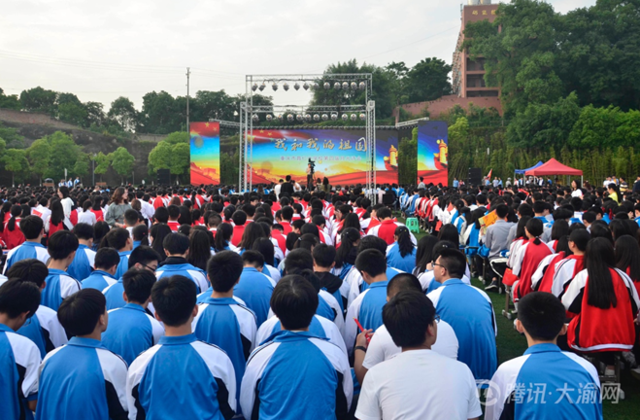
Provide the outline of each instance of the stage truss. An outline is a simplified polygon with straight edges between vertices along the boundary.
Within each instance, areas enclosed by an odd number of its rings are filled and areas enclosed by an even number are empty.
[[[253,190],[253,139],[254,121],[259,120],[260,115],[282,118],[283,126],[286,126],[285,115],[331,115],[333,120],[335,115],[350,115],[351,119],[364,116],[365,124],[366,160],[368,167],[366,173],[365,190],[374,205],[377,197],[375,193],[376,181],[375,155],[376,151],[375,108],[375,101],[369,99],[372,92],[372,73],[364,74],[331,74],[283,75],[247,75],[245,80],[246,86],[246,101],[240,104],[239,145],[240,149],[239,158],[239,169],[238,190],[245,192]],[[259,88],[261,92],[265,87],[275,85],[287,91],[292,85],[297,91],[301,86],[305,89],[325,89],[326,83],[332,91],[337,89],[364,92],[364,104],[319,106],[309,105],[253,105],[253,95],[258,87],[257,83],[261,83]],[[302,128],[298,125],[288,127]]]

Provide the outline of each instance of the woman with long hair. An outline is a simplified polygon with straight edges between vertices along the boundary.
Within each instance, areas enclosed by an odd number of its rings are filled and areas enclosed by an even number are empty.
[[[92,213],[94,213],[96,220],[96,222],[99,222],[104,221],[104,213],[101,206],[102,202],[102,197],[100,196],[96,196],[93,200],[91,210]]]
[[[416,248],[413,243],[408,228],[405,226],[398,226],[394,233],[394,243],[387,247],[387,266],[410,273],[416,266]]]
[[[166,259],[166,255],[164,251],[163,242],[166,236],[167,236],[172,232],[168,225],[160,223],[152,225],[151,229],[149,233],[149,239],[151,243],[151,247],[158,252],[160,258],[160,262],[162,262]]]
[[[432,235],[424,235],[418,242],[416,257],[416,266],[412,273],[417,276],[425,272],[434,269],[431,265],[433,259],[433,249],[435,245],[438,241],[437,237]]]
[[[621,195],[617,185],[614,183],[610,183],[607,187],[609,199],[610,197],[616,203],[620,203]]]
[[[607,239],[599,237],[588,242],[584,259],[586,268],[577,274],[562,297],[562,301],[567,311],[577,315],[571,321],[568,328],[567,341],[570,348],[585,353],[597,352],[600,359],[606,366],[604,374],[608,376],[614,374],[614,352],[631,350],[635,341],[635,330],[634,323],[640,303],[634,283],[625,272],[615,267],[616,261],[613,245]]]
[[[216,232],[215,239],[215,251],[220,252],[226,250],[231,250],[237,252],[237,248],[231,243],[231,239],[233,235],[233,228],[230,224],[226,223],[221,223],[218,227]]]
[[[88,224],[92,226],[96,224],[96,218],[94,213],[90,210],[92,205],[91,201],[87,199],[83,202],[82,207],[82,212],[78,216],[78,223],[83,223]]]
[[[189,263],[196,267],[197,267],[206,272],[207,264],[208,261],[211,256],[211,246],[209,237],[205,231],[198,229],[192,229],[189,236],[190,243],[189,246],[187,259]]]
[[[443,241],[448,241],[453,243],[459,246],[459,234],[457,228],[452,224],[444,224],[441,228],[438,234],[438,240]]]
[[[110,228],[106,222],[102,221],[98,221],[94,226],[94,238],[93,243],[92,250],[97,252],[100,243],[103,237],[109,232]]]
[[[11,216],[4,226],[3,237],[6,246],[8,250],[10,250],[22,244],[25,240],[24,235],[20,229],[19,225],[23,211],[22,207],[18,204],[11,206],[10,213]]]
[[[615,242],[615,266],[627,274],[633,282],[634,286],[640,296],[640,247],[637,240],[633,237],[629,235],[623,235]]]
[[[240,253],[242,253],[246,250],[251,250],[253,244],[256,240],[260,238],[267,237],[262,226],[254,222],[246,224],[241,240],[239,244]]]
[[[525,226],[525,231],[528,241],[519,248],[514,260],[514,265],[512,268],[512,273],[520,278],[513,286],[513,297],[515,302],[532,291],[532,277],[538,266],[544,258],[552,253],[551,249],[539,238],[543,233],[543,224],[540,219],[534,218],[528,221]]]
[[[336,238],[336,247],[339,247],[341,240],[341,235],[344,230],[348,228],[352,228],[356,229],[362,236],[360,221],[358,215],[354,213],[349,213],[345,216],[343,216],[343,222],[341,226],[338,230],[338,234]]]
[[[124,222],[124,213],[131,208],[130,204],[127,201],[128,197],[128,193],[126,189],[122,187],[115,188],[115,190],[110,200],[108,209],[104,219],[111,227],[125,227]]]
[[[361,237],[359,231],[355,228],[351,227],[343,230],[341,236],[341,246],[337,249],[336,258],[335,270],[340,272],[337,275],[343,280],[355,263],[357,255],[357,246],[359,245]]]
[[[547,247],[548,246],[556,252],[558,252],[557,247],[557,242],[561,237],[569,235],[569,223],[565,220],[561,219],[555,221],[552,227],[551,232],[551,240],[547,243]]]
[[[48,234],[49,237],[59,230],[68,229],[65,225],[65,217],[63,208],[60,199],[53,199],[50,205],[51,213],[48,224],[45,228],[45,230]]]
[[[69,188],[65,186],[58,187],[58,196],[62,204],[65,217],[69,217],[73,209],[74,203],[70,197],[70,193]]]

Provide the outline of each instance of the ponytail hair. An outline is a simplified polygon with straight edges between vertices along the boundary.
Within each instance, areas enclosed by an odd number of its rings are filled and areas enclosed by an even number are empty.
[[[615,266],[615,258],[614,249],[612,243],[604,238],[600,237],[590,240],[585,253],[584,264],[587,270],[588,276],[588,286],[587,303],[592,306],[602,309],[607,309],[617,306],[617,299],[610,270]]]
[[[406,255],[410,255],[414,252],[414,247],[409,230],[406,226],[398,226],[395,231],[394,234],[397,238],[398,247],[400,252],[401,257],[405,257]]]
[[[228,223],[220,223],[217,228],[215,236],[214,247],[216,252],[220,252],[226,249],[231,238],[233,233],[233,227]]]
[[[7,227],[8,230],[12,232],[15,230],[16,226],[16,217],[20,216],[22,213],[22,208],[21,206],[16,204],[12,206],[10,211],[11,217],[8,222]]]
[[[540,245],[542,241],[538,238],[543,234],[543,224],[541,220],[536,218],[531,218],[526,224],[526,229],[529,234],[534,237],[534,245]]]

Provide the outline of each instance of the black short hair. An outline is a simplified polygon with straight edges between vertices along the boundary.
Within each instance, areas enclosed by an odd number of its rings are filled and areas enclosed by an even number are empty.
[[[66,230],[60,230],[51,235],[48,242],[48,252],[52,259],[57,260],[62,260],[68,257],[73,252],[77,250],[79,246],[78,238],[72,233]]]
[[[195,283],[187,277],[179,275],[172,275],[174,276],[162,278],[155,283],[151,292],[152,300],[156,313],[164,324],[175,327],[185,324],[189,319],[196,304],[196,299],[197,289]]]
[[[361,272],[365,272],[372,277],[375,277],[386,272],[386,256],[377,249],[369,249],[359,253],[356,259],[355,264],[356,268]]]
[[[365,250],[370,249],[376,249],[386,255],[386,250],[388,246],[384,239],[376,236],[369,235],[362,237],[358,246],[358,251],[359,253]]]
[[[35,284],[31,282],[16,278],[11,278],[0,287],[0,313],[6,314],[11,320],[16,318],[25,312],[29,312],[28,318],[34,315],[38,308],[41,300],[39,287]]]
[[[390,208],[384,207],[379,209],[376,212],[377,217],[381,220],[383,219],[390,218],[392,215]]]
[[[264,237],[262,238],[257,238],[254,242],[252,246],[251,250],[258,252],[263,256],[265,263],[272,265],[275,263],[275,249],[273,244],[269,238]]]
[[[462,252],[456,249],[442,249],[439,256],[440,260],[440,264],[446,269],[451,277],[460,279],[464,276],[466,269],[466,265],[467,263],[466,258]]]
[[[169,213],[167,208],[162,206],[156,209],[153,217],[157,222],[166,224],[168,221],[169,217]]]
[[[156,276],[148,270],[143,268],[132,268],[123,274],[123,282],[124,290],[129,302],[145,303],[150,296],[152,288],[156,281]]]
[[[590,233],[584,228],[576,229],[571,232],[569,236],[569,241],[574,242],[575,246],[581,251],[586,251],[587,245],[591,237]],[[574,224],[573,223],[572,228]]]
[[[520,299],[518,306],[518,318],[527,332],[533,339],[538,340],[550,341],[556,338],[560,332],[565,322],[565,308],[559,299],[552,294],[544,292],[532,292]]]
[[[58,310],[57,315],[68,336],[76,336],[87,335],[93,332],[100,318],[106,311],[106,299],[100,291],[91,288],[84,289],[64,299]]]
[[[399,273],[392,278],[389,282],[387,286],[387,297],[393,297],[398,293],[402,291],[414,291],[423,292],[422,287],[420,282],[417,277],[409,273]]]
[[[27,240],[37,239],[40,234],[42,233],[44,225],[43,221],[40,217],[31,215],[26,217],[20,221],[20,229]]]
[[[112,248],[107,247],[105,248],[101,248],[97,251],[95,256],[94,263],[95,269],[109,269],[115,265],[118,265],[120,261],[120,257],[117,251]]]
[[[243,266],[246,263],[248,263],[257,267],[255,268],[259,268],[264,266],[264,260],[263,256],[259,252],[250,250],[246,250],[242,255]]]
[[[93,226],[86,223],[78,223],[73,229],[72,231],[78,239],[86,240],[93,239],[94,235],[94,230]]]
[[[432,302],[422,291],[402,291],[397,294],[384,306],[382,314],[383,322],[396,345],[400,347],[413,347],[418,346],[424,343],[428,327],[434,322],[436,312]]]
[[[190,243],[188,236],[183,234],[174,232],[166,236],[163,241],[163,248],[171,255],[181,255],[186,253],[189,248]]]
[[[138,222],[140,214],[137,210],[131,209],[129,209],[125,211],[124,216],[124,221],[129,225],[133,225]]]
[[[132,239],[135,241],[142,241],[143,239],[144,238],[148,236],[148,228],[146,224],[141,224],[137,226],[135,226],[132,230]]]
[[[247,219],[247,213],[241,210],[237,210],[237,211],[233,213],[232,218],[234,224],[238,226],[241,226],[245,224]]]
[[[220,251],[210,258],[207,264],[207,272],[212,288],[218,292],[227,292],[232,289],[241,275],[243,270],[243,260],[241,256],[232,251]]]
[[[167,209],[168,213],[168,217],[171,219],[176,220],[179,218],[180,214],[180,210],[179,206],[175,205],[169,205]]]
[[[100,244],[100,248],[107,247],[111,247],[117,250],[124,249],[130,237],[129,231],[126,229],[117,227],[111,229],[103,238]]]
[[[270,301],[270,305],[273,311],[279,319],[283,327],[288,330],[297,330],[307,328],[310,324],[316,311],[318,304],[318,293],[307,279],[299,275],[287,275],[280,280],[275,287]]]
[[[291,220],[293,216],[294,212],[293,208],[289,206],[284,206],[286,207],[283,207],[281,211],[282,211],[281,215],[284,220]]]
[[[41,287],[49,273],[46,265],[38,259],[25,259],[19,261],[12,265],[6,273],[6,277],[12,279],[17,278],[23,281],[29,281],[36,284],[39,287]]]
[[[325,268],[329,268],[335,262],[336,252],[335,247],[325,244],[319,244],[314,247],[313,252],[313,260],[317,266]]]
[[[137,262],[142,265],[147,265],[153,261],[161,262],[160,256],[154,249],[148,246],[139,246],[131,252],[129,256],[128,263],[128,269],[133,268]]]
[[[310,251],[306,249],[301,248],[297,248],[288,253],[284,260],[285,264],[285,273],[291,273],[294,269],[302,270],[306,269],[313,270],[313,257]]]
[[[496,214],[498,218],[503,219],[509,214],[509,207],[505,204],[498,204],[500,205],[496,206]]]

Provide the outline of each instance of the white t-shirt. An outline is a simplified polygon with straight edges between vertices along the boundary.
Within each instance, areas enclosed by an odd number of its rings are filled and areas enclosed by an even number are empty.
[[[78,214],[78,223],[85,223],[93,226],[96,222],[96,218],[94,213],[92,211],[88,210],[86,211]]]
[[[395,419],[414,420],[465,420],[482,415],[475,380],[470,370],[465,364],[441,355],[431,350],[413,350],[402,353],[391,359],[373,367],[367,374],[362,387],[355,416],[360,420]]]
[[[378,364],[397,356],[401,352],[401,348],[395,345],[385,325],[383,325],[375,331],[367,349],[366,355],[362,366],[369,370]],[[436,343],[432,346],[432,350],[446,357],[457,360],[459,343],[452,326],[441,319],[437,325],[437,336]]]

